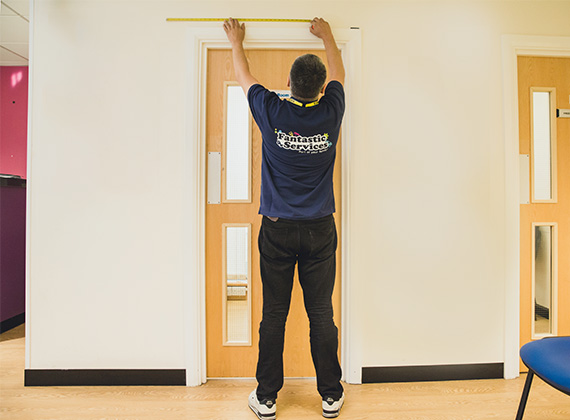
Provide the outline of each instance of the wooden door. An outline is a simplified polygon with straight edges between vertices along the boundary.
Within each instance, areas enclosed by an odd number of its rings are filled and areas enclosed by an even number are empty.
[[[528,203],[520,203],[520,345],[546,336],[570,335],[570,118],[557,118],[556,109],[570,109],[570,58],[518,57],[519,124],[521,164],[522,174],[528,173],[528,179],[522,179],[523,191],[528,197]],[[521,363],[521,371],[526,371],[525,366]],[[550,144],[545,140],[550,134]]]
[[[230,102],[228,86],[236,85],[230,50],[209,50],[208,57],[206,119],[206,150],[208,154],[208,184],[214,182],[214,191],[218,191],[216,185],[221,182],[221,203],[210,202],[206,204],[206,317],[207,377],[255,377],[258,349],[258,330],[261,319],[262,296],[257,239],[262,218],[258,215],[260,192],[261,168],[261,133],[248,112],[249,126],[245,123],[244,130],[251,130],[250,150],[250,199],[226,201],[226,175],[230,169],[232,149],[227,147],[226,113]],[[290,311],[286,328],[284,358],[284,374],[288,377],[314,377],[315,373],[310,353],[308,319],[304,311],[302,292],[296,274]],[[326,64],[325,51],[246,50],[252,74],[268,89],[287,91],[287,78],[292,62],[300,55],[310,52],[320,56]],[[334,177],[337,227],[340,244],[341,177],[340,164],[341,158],[339,142]],[[340,245],[337,252],[337,270],[335,290],[333,296],[334,318],[340,332]],[[248,260],[248,268],[234,273],[227,266],[234,251]],[[233,232],[248,236],[239,240],[245,249],[233,251]],[[232,335],[234,330],[239,331],[237,340]],[[233,180],[235,176],[227,175]]]

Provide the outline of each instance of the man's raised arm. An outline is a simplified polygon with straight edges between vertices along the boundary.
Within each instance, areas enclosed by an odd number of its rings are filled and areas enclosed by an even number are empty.
[[[253,77],[249,69],[249,65],[246,58],[243,46],[243,42],[245,35],[245,23],[240,24],[236,19],[230,18],[225,21],[223,26],[232,47],[232,54],[235,74],[238,82],[247,96],[248,91],[251,86],[258,83],[257,79]]]
[[[329,24],[324,19],[315,17],[311,22],[310,32],[319,38],[323,40],[325,48],[329,70],[329,79],[338,81],[342,84],[344,84],[345,75],[345,71],[340,51],[337,46]]]

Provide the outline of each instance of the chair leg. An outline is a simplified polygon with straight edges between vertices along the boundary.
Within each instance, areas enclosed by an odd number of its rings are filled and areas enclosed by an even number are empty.
[[[517,414],[516,419],[517,420],[522,420],[528,397],[534,373],[533,371],[529,369],[521,397]]]

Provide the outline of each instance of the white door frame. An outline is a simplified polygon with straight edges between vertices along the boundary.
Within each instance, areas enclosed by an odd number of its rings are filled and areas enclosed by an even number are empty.
[[[505,356],[504,377],[508,379],[517,377],[519,373],[519,353],[520,339],[519,335],[520,317],[520,212],[519,204],[520,194],[518,107],[518,93],[517,56],[570,57],[570,37],[525,36],[505,35],[502,39],[504,129],[505,145],[505,279]]]
[[[184,230],[185,243],[184,252],[186,259],[184,281],[186,380],[188,386],[196,386],[206,382],[205,273],[205,204],[206,200],[205,169],[205,112],[207,53],[209,49],[231,48],[220,22],[213,24],[194,23],[187,31],[186,50],[188,78],[186,97],[187,121],[184,162],[187,189],[184,193],[184,208],[186,216]],[[351,143],[359,136],[360,126],[358,119],[361,114],[359,107],[361,91],[360,84],[361,43],[360,30],[356,28],[333,30],[342,53],[347,75],[346,80],[346,110],[342,130],[342,217],[341,224],[343,240],[341,244],[342,256],[342,326],[341,331],[343,379],[350,383],[361,383],[360,341],[355,335],[358,328],[351,328],[351,312],[355,306],[351,302],[350,262],[351,258],[351,217],[350,182]],[[288,49],[323,49],[322,41],[310,34],[307,24],[291,23],[268,24],[251,22],[247,24],[245,48]]]

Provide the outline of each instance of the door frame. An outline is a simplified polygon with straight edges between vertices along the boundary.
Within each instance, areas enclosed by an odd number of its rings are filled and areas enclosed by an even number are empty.
[[[504,379],[519,377],[520,313],[520,182],[519,153],[518,77],[517,58],[521,56],[556,57],[570,57],[570,37],[503,35],[502,42],[503,95],[505,164],[505,279],[504,358]]]
[[[183,302],[184,311],[186,382],[188,386],[196,386],[206,382],[206,325],[205,302],[205,229],[206,177],[206,156],[205,115],[207,55],[209,49],[231,49],[221,23],[192,23],[186,33],[187,80],[186,97],[186,131],[184,161],[186,189],[183,193],[185,221],[183,226],[185,242],[183,252],[185,257]],[[342,234],[341,251],[342,255],[341,264],[342,287],[341,292],[341,364],[343,368],[343,380],[349,383],[361,383],[361,357],[360,340],[356,335],[359,328],[351,328],[352,314],[356,305],[351,302],[354,286],[350,280],[351,242],[351,218],[350,181],[351,143],[360,135],[361,71],[361,36],[359,28],[333,29],[338,46],[341,51],[346,71],[346,109],[342,129],[342,209],[341,224]],[[244,48],[287,49],[324,49],[322,42],[308,31],[307,24],[291,23],[274,24],[250,22],[247,26]]]

